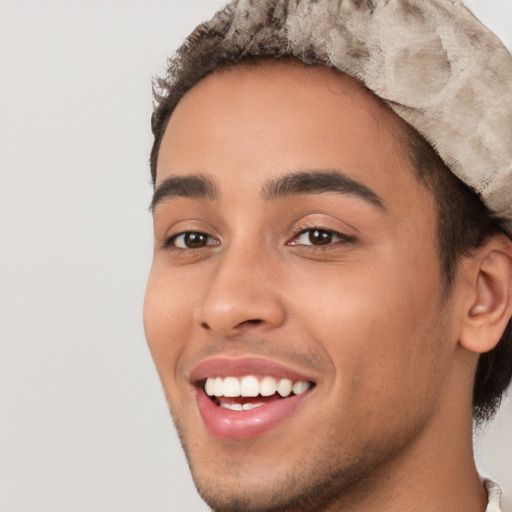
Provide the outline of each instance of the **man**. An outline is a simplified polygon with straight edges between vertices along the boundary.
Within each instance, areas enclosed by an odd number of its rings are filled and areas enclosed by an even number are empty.
[[[508,235],[512,227],[512,61],[503,46],[462,5],[445,0],[335,1],[235,1],[194,32],[170,63],[169,76],[162,80],[153,119],[154,144],[150,163],[155,186],[153,202],[155,250],[144,310],[146,335],[199,493],[215,511],[430,511],[479,512],[500,510],[498,485],[479,480],[472,454],[472,413],[479,422],[492,417],[512,373],[512,244]]]

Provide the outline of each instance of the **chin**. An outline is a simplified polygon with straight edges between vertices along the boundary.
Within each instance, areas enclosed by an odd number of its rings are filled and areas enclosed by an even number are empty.
[[[376,470],[386,456],[369,446],[362,448],[358,457],[340,457],[327,449],[322,452],[314,449],[296,458],[293,453],[279,464],[269,463],[266,456],[250,456],[253,451],[248,445],[247,455],[243,456],[243,450],[236,449],[236,454],[217,461],[208,449],[188,442],[182,432],[180,436],[198,493],[214,512],[309,512],[324,511],[342,504],[349,504],[353,496],[357,496],[366,479]],[[302,443],[307,449],[308,441],[303,439]]]

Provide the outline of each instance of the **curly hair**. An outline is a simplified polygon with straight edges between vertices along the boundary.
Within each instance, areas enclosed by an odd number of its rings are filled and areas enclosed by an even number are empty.
[[[154,184],[156,180],[158,151],[168,122],[178,102],[195,84],[216,70],[244,62],[266,59],[294,59],[313,66],[323,65],[335,69],[323,53],[313,45],[305,45],[299,49],[292,50],[283,32],[286,13],[276,16],[276,12],[268,10],[267,15],[250,21],[248,32],[240,35],[238,43],[227,33],[232,30],[234,12],[229,6],[217,13],[215,23],[208,22],[198,26],[168,62],[168,69],[165,77],[155,78],[154,87],[155,106],[151,121],[154,138],[150,159],[151,175]],[[473,249],[483,245],[488,238],[499,233],[506,233],[504,221],[491,212],[478,195],[451,172],[438,153],[412,126],[407,125],[406,134],[402,139],[404,150],[420,180],[434,196],[438,217],[437,231],[439,260],[445,287],[448,293],[456,276],[460,260]],[[502,396],[512,378],[512,321],[510,319],[501,339],[494,349],[480,356],[475,377],[473,393],[473,417],[478,423],[490,420],[498,410]],[[364,51],[354,41],[350,51],[355,53]]]

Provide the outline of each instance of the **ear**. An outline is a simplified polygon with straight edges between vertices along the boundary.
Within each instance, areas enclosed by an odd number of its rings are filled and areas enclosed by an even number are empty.
[[[498,343],[512,315],[512,242],[502,234],[490,238],[485,245],[468,257],[471,263],[465,267],[469,275],[471,286],[466,303],[462,328],[459,341],[464,348],[476,353],[483,353],[493,349]]]

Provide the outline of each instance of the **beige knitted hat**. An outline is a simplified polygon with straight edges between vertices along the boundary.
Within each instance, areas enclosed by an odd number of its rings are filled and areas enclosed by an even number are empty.
[[[235,0],[196,30],[217,33],[219,45],[234,55],[293,56],[307,63],[323,63],[355,77],[386,102],[400,116],[417,130],[436,150],[453,173],[478,193],[490,209],[505,220],[505,228],[512,234],[512,57],[499,39],[476,19],[460,0]]]

